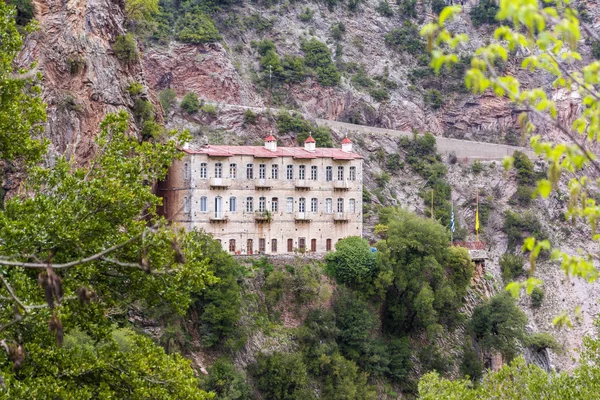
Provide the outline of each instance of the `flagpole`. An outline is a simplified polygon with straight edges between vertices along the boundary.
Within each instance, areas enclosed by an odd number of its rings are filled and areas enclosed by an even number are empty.
[[[451,244],[453,244],[453,240],[454,224],[454,214],[453,207],[453,203],[452,201],[451,212]]]
[[[477,188],[476,195],[476,242],[479,243],[479,222],[478,203],[478,190]]]

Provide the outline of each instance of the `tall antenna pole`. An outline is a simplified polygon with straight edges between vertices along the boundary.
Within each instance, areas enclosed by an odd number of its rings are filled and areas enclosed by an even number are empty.
[[[476,233],[476,242],[479,243],[479,221],[478,202],[478,190],[477,188],[476,195],[476,223],[475,227]]]

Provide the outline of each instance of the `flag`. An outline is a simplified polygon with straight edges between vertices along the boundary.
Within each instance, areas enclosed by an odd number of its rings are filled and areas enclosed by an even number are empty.
[[[455,220],[453,208],[453,204],[452,206],[452,210],[451,214],[450,227],[452,232],[455,232]]]
[[[479,229],[479,220],[478,205],[477,205],[475,221],[475,229],[477,233]]]

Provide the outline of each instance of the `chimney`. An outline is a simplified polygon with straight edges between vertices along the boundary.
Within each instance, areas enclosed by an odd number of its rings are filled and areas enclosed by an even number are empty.
[[[343,152],[352,152],[352,143],[348,137],[346,136],[341,143],[342,144],[341,148]]]
[[[277,142],[276,138],[272,135],[270,135],[265,139],[265,143],[264,147],[268,150],[272,151],[273,152],[277,151]]]
[[[314,152],[316,147],[316,142],[311,133],[309,133],[309,137],[304,141],[304,148],[305,150],[310,152]]]

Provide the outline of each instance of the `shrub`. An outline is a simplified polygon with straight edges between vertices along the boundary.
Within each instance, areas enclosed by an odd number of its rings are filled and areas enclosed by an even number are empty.
[[[317,80],[322,86],[334,86],[339,83],[341,75],[331,60],[331,53],[328,48],[327,45],[315,39],[311,39],[310,41],[304,41],[301,45],[301,49],[305,54],[305,64],[309,67],[315,69]]]
[[[217,114],[215,106],[211,104],[205,104],[201,106],[201,111],[206,114],[214,116]]]
[[[406,52],[412,55],[416,56],[425,52],[426,51],[424,43],[421,41],[418,27],[407,20],[406,20],[401,28],[395,28],[385,35],[385,43],[393,49],[399,52]]]
[[[17,12],[15,19],[17,25],[25,27],[33,18],[34,14],[33,4],[32,0],[8,0],[7,3],[15,7]]]
[[[144,87],[141,83],[137,82],[131,82],[127,89],[128,93],[132,96],[138,96],[143,93],[144,89]]]
[[[137,46],[133,35],[129,33],[124,35],[117,36],[115,42],[112,47],[115,54],[118,59],[125,62],[129,63],[134,61],[138,59]]]
[[[182,42],[200,44],[219,41],[221,37],[211,17],[197,10],[191,10],[184,15],[178,18],[175,26],[176,38]]]
[[[375,180],[377,183],[378,187],[382,189],[385,188],[390,181],[391,177],[389,174],[384,171],[380,174],[375,176]]]
[[[259,13],[254,13],[248,17],[244,17],[244,26],[249,29],[255,29],[259,33],[269,30],[273,27],[275,20],[267,18],[263,18]]]
[[[441,13],[441,11],[445,8],[447,4],[446,4],[445,0],[432,0],[431,3],[432,11],[437,14]]]
[[[417,17],[417,13],[416,8],[417,0],[396,0],[397,3],[399,7],[399,14],[407,18],[415,18]]]
[[[600,60],[600,42],[596,41],[593,41],[591,46],[592,50],[591,52],[593,57],[598,60],[599,58]]]
[[[265,298],[267,305],[272,309],[275,305],[282,300],[284,295],[287,282],[287,276],[283,271],[279,270],[274,270],[273,272],[269,273],[265,280],[265,284],[263,290],[265,293]]]
[[[522,256],[509,253],[505,253],[501,258],[499,263],[501,268],[503,280],[507,283],[524,274],[524,270],[523,268],[524,264],[524,259]]]
[[[479,160],[475,160],[471,166],[471,170],[474,174],[478,174],[482,172],[484,168],[483,164]]]
[[[497,23],[496,19],[496,15],[500,9],[496,3],[496,0],[481,0],[476,6],[471,9],[470,15],[472,22],[475,27],[479,27],[486,24],[492,25]]]
[[[177,96],[176,97],[176,93],[172,88],[168,88],[163,90],[159,93],[159,100],[164,111],[165,115],[168,115],[169,111],[174,104],[175,104]]]
[[[440,91],[436,89],[427,89],[424,96],[424,100],[425,104],[429,106],[435,110],[441,108],[443,105],[443,97]]]
[[[349,290],[340,290],[336,294],[333,306],[336,318],[335,320],[336,326],[339,331],[338,337],[342,350],[350,359],[354,359],[358,358],[358,351],[367,341],[371,333],[377,325],[377,314],[372,312],[368,307],[368,303]]]
[[[79,56],[70,56],[67,60],[67,64],[69,71],[71,75],[76,75],[80,73],[84,68],[86,64],[84,59]]]
[[[260,354],[257,358],[257,362],[250,367],[250,371],[255,378],[256,382],[258,388],[266,399],[274,399],[289,400],[296,399],[301,400],[309,398],[307,385],[308,379],[306,366],[303,361],[301,355],[297,353],[274,353],[270,355]]]
[[[389,171],[393,173],[396,172],[404,167],[404,163],[402,162],[401,161],[400,154],[396,153],[395,153],[388,155],[386,162],[386,167]]]
[[[390,96],[388,92],[384,89],[378,88],[374,88],[369,91],[369,93],[373,99],[379,102],[383,102],[389,100]]]
[[[456,164],[457,161],[457,157],[455,152],[453,150],[448,156],[448,162],[451,164]]]
[[[142,140],[147,141],[145,140],[152,139],[157,139],[162,135],[163,130],[162,126],[157,123],[153,121],[148,120],[143,122],[142,131],[141,129]]]
[[[364,69],[364,66],[361,66],[356,73],[351,79],[352,83],[359,87],[364,88],[368,88],[372,87],[376,84],[375,83],[368,75]]]
[[[541,306],[542,305],[545,294],[544,290],[537,286],[532,290],[531,297],[531,302],[532,306],[537,308]]]
[[[390,5],[387,0],[381,0],[375,9],[379,14],[385,17],[391,17],[395,14],[394,13]]]
[[[133,114],[135,118],[138,123],[142,124],[147,121],[154,121],[154,109],[151,103],[147,100],[137,98],[134,104]]]
[[[346,31],[345,24],[344,26],[343,22],[339,22],[331,26],[330,30],[332,38],[337,41],[341,40],[341,39],[343,35]]]
[[[335,244],[336,251],[326,255],[327,267],[336,278],[338,282],[347,284],[355,287],[371,283],[375,276],[375,256],[371,251],[370,246],[367,240],[356,236],[353,236],[342,239]]]
[[[250,388],[243,373],[239,372],[236,368],[234,364],[225,358],[220,358],[215,361],[213,365],[208,368],[208,375],[203,377],[204,386],[205,390],[216,393],[218,399],[229,400],[246,400],[250,398]]]
[[[256,123],[258,116],[258,115],[251,110],[249,109],[247,109],[244,113],[244,123],[252,124]]]
[[[291,132],[296,133],[298,144],[302,145],[311,132],[318,147],[333,147],[333,142],[330,128],[324,127],[318,127],[306,120],[301,115],[295,114],[291,114],[284,110],[279,113],[276,118],[278,129],[280,133],[287,133]]]
[[[463,377],[468,377],[474,382],[478,382],[482,378],[483,374],[483,364],[480,359],[479,355],[472,349],[466,347],[462,355],[460,366],[460,372]]]
[[[513,165],[517,172],[517,182],[521,185],[534,185],[536,178],[534,169],[534,165],[527,155],[520,151],[515,151],[513,155]]]
[[[198,97],[195,93],[190,92],[185,95],[184,96],[182,100],[180,105],[183,110],[190,114],[196,113],[199,110],[200,106],[200,101]]]
[[[507,235],[508,239],[508,248],[511,250],[523,244],[524,233],[527,233],[539,240],[543,240],[547,238],[547,234],[544,232],[541,224],[535,215],[529,212],[519,214],[508,210],[505,215],[504,227],[504,231]]]
[[[515,194],[515,202],[522,206],[527,206],[531,203],[533,195],[533,194],[535,190],[532,186],[527,186],[519,185]]]
[[[299,19],[304,22],[308,22],[312,20],[313,16],[313,12],[310,8],[306,7],[304,11],[299,15]]]
[[[550,349],[556,352],[560,351],[561,347],[556,340],[551,334],[547,333],[535,333],[525,337],[524,342],[525,346],[536,352],[539,352],[545,349]]]
[[[444,374],[448,372],[450,365],[449,360],[443,356],[438,348],[434,345],[425,345],[420,351],[418,355],[419,360],[421,365],[421,371],[425,373],[432,371],[436,371],[440,374]]]

